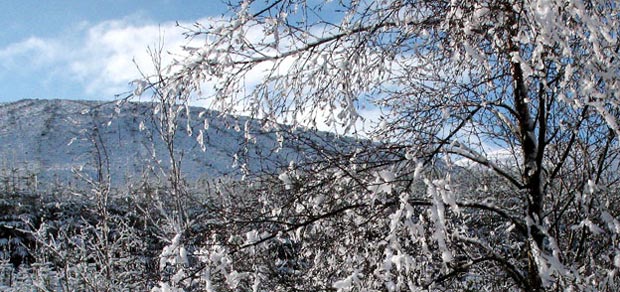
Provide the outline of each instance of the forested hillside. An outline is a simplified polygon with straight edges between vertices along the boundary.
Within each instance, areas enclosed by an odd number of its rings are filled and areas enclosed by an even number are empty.
[[[159,129],[155,103],[103,102],[71,100],[23,100],[14,103],[0,104],[0,171],[4,179],[18,179],[17,185],[31,185],[37,177],[39,185],[44,186],[54,182],[65,184],[80,183],[79,175],[96,176],[100,163],[103,171],[108,172],[113,186],[121,186],[139,181],[145,177],[155,179],[161,175],[161,169],[169,166],[167,147],[158,134]],[[192,107],[187,109],[192,117],[189,121],[184,111],[179,119],[179,134],[175,136],[175,155],[179,157],[184,178],[190,181],[228,175],[237,176],[242,174],[239,167],[233,165],[246,162],[248,170],[256,171],[262,168],[274,168],[277,163],[262,163],[266,158],[283,164],[294,158],[291,150],[276,151],[279,147],[276,135],[264,133],[258,136],[256,143],[245,139],[245,132],[257,133],[261,130],[258,122],[242,117],[227,116],[200,108]],[[237,161],[241,156],[252,159]],[[188,126],[193,130],[192,136],[188,134]],[[204,133],[198,138],[199,131]]]

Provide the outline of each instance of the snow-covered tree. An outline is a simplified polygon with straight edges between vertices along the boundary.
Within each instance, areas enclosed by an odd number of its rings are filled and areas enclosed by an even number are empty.
[[[208,291],[251,288],[255,291],[330,290],[346,291],[457,290],[509,290],[538,291],[549,289],[584,291],[618,290],[617,275],[620,264],[618,189],[619,169],[619,48],[620,8],[616,1],[444,1],[440,0],[382,1],[243,1],[231,7],[231,14],[188,29],[187,37],[193,39],[167,71],[165,80],[146,80],[166,95],[204,98],[226,113],[246,113],[263,121],[263,129],[281,131],[280,122],[311,128],[326,125],[354,135],[361,121],[377,123],[367,135],[373,142],[361,141],[345,147],[284,134],[289,141],[303,143],[315,150],[312,161],[293,163],[274,180],[257,184],[234,204],[221,204],[221,232],[211,235],[203,251],[200,272]]]

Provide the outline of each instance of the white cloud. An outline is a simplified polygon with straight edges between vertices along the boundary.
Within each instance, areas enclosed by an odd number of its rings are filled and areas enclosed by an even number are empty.
[[[4,48],[0,49],[0,60],[2,60],[4,66],[8,69],[17,68],[26,65],[39,67],[48,65],[54,62],[58,57],[59,48],[57,42],[49,41],[35,37],[30,37],[20,42],[11,44]]]
[[[88,98],[109,99],[115,95],[130,90],[128,82],[140,77],[138,70],[132,60],[136,62],[145,73],[151,73],[153,69],[147,47],[157,47],[159,41],[163,39],[164,51],[180,53],[180,46],[188,43],[182,34],[183,29],[177,26],[175,22],[169,22],[158,24],[146,23],[136,16],[115,20],[110,20],[91,25],[83,23],[55,38],[31,37],[0,49],[0,61],[5,70],[24,74],[34,74],[41,80],[49,79],[53,76],[55,80],[80,84]],[[164,60],[171,60],[168,55]]]
[[[128,89],[127,82],[140,77],[138,70],[132,60],[136,62],[142,71],[147,74],[151,73],[153,69],[150,57],[147,51],[147,47],[153,48],[159,46],[158,42],[163,39],[164,51],[177,51],[185,41],[182,35],[183,30],[177,27],[175,23],[170,22],[159,25],[152,24],[142,25],[136,25],[126,20],[114,20],[100,23],[88,29],[83,40],[83,47],[77,51],[80,53],[67,64],[74,74],[76,79],[85,84],[87,94],[94,94],[100,92],[108,96]]]

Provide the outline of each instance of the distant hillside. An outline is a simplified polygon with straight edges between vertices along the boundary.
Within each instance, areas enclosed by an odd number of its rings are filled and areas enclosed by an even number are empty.
[[[107,154],[113,184],[119,185],[146,175],[155,178],[162,173],[158,163],[165,169],[169,165],[164,144],[157,135],[157,124],[153,119],[153,103],[125,103],[119,106],[109,102],[62,100],[24,100],[0,105],[0,177],[6,181],[9,177],[18,180],[25,180],[36,175],[38,182],[78,183],[73,172],[79,168],[84,173],[97,178],[97,157],[107,157],[96,153]],[[177,153],[182,159],[182,170],[187,180],[240,174],[239,167],[234,166],[235,156],[241,157],[245,154],[247,165],[251,170],[257,170],[261,167],[274,169],[278,164],[285,164],[296,156],[294,151],[287,149],[278,152],[274,151],[278,145],[274,134],[257,135],[256,143],[248,145],[242,130],[248,118],[242,117],[223,116],[216,112],[192,107],[191,126],[195,133],[190,137],[186,131],[187,119],[182,118],[175,141]],[[203,129],[205,118],[209,125],[203,137],[206,151],[202,151],[196,139],[197,129]],[[251,128],[259,129],[258,122],[250,121]],[[204,111],[199,119],[197,114]]]

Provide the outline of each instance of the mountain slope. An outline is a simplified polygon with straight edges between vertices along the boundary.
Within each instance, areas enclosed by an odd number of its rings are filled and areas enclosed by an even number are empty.
[[[108,160],[111,179],[116,186],[137,179],[142,176],[157,177],[170,166],[165,145],[159,137],[156,117],[153,113],[154,104],[148,103],[124,103],[120,105],[93,101],[51,100],[23,100],[17,102],[0,104],[0,177],[22,180],[35,175],[40,182],[54,181],[62,184],[76,182],[75,171],[97,179],[98,159],[106,171]],[[252,129],[259,129],[258,122],[242,117],[226,116],[199,108],[192,108],[190,124],[194,133],[191,137],[186,130],[188,122],[185,117],[180,118],[178,131],[175,140],[176,153],[181,159],[182,172],[188,181],[204,178],[240,174],[239,167],[234,167],[236,158],[245,155],[248,169],[256,171],[262,168],[272,169],[293,159],[297,154],[291,149],[275,150],[278,144],[275,134],[256,135],[256,143],[248,143],[242,130],[247,120]],[[196,138],[199,129],[203,129],[206,152],[202,150]],[[209,124],[208,129],[204,130],[205,118]],[[199,119],[197,114],[204,111]]]

